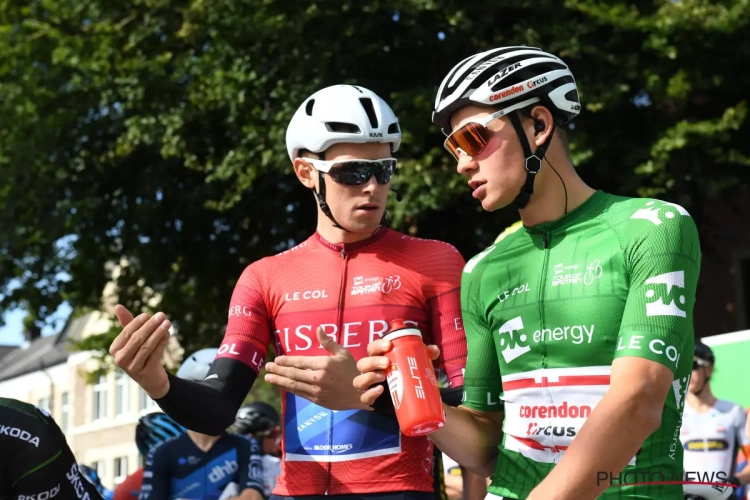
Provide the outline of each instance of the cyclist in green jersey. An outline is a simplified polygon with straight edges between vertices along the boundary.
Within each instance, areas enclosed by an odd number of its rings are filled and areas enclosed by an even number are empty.
[[[432,120],[447,134],[446,147],[458,161],[457,171],[468,178],[473,194],[487,212],[512,205],[518,209],[524,227],[507,235],[466,263],[462,281],[462,313],[468,344],[463,403],[459,408],[446,408],[446,425],[431,435],[434,444],[459,463],[492,479],[487,498],[532,500],[613,498],[682,499],[681,484],[633,484],[681,481],[683,456],[679,433],[687,384],[691,373],[694,336],[692,315],[701,257],[695,224],[684,208],[664,201],[620,197],[592,189],[578,176],[571,162],[563,128],[581,109],[575,80],[566,64],[557,57],[532,47],[506,47],[479,53],[458,63],[439,88]],[[369,357],[359,361],[355,386],[362,391],[362,402],[372,401],[383,389],[371,386],[382,379],[388,341],[378,340],[369,345]]]

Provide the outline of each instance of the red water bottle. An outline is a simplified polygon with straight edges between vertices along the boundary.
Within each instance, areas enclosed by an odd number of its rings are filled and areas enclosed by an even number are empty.
[[[390,322],[389,331],[383,338],[391,342],[391,349],[386,355],[392,364],[386,369],[387,381],[401,431],[408,436],[419,436],[431,433],[443,426],[445,422],[445,415],[434,369],[427,348],[422,341],[421,332],[415,327],[407,326],[402,319],[396,319]]]

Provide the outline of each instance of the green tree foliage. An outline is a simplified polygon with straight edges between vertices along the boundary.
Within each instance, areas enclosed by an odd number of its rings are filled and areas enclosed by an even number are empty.
[[[749,178],[750,146],[746,99],[750,81],[750,2],[746,0],[604,1],[592,0],[507,0],[491,2],[466,0],[339,1],[225,0],[82,0],[0,0],[0,308],[26,307],[39,324],[65,299],[78,310],[98,307],[113,264],[125,257],[130,264],[117,279],[120,301],[135,311],[147,310],[146,302],[154,293],[181,333],[181,342],[188,351],[220,342],[232,287],[246,264],[303,240],[314,228],[313,198],[294,178],[284,146],[285,127],[295,108],[315,89],[335,83],[356,83],[373,89],[392,103],[405,130],[397,187],[406,199],[390,208],[394,227],[415,235],[452,241],[468,258],[518,217],[512,210],[483,215],[442,147],[442,136],[429,120],[436,87],[453,64],[476,51],[502,45],[530,44],[555,52],[569,62],[579,83],[584,110],[569,132],[574,160],[589,183],[615,193],[653,195],[685,205],[701,224],[701,206]],[[107,346],[111,335],[92,342]]]

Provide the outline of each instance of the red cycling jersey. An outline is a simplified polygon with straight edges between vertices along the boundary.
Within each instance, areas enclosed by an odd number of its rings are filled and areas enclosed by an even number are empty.
[[[127,477],[116,489],[112,500],[138,500],[143,480],[143,468],[141,467],[132,474]]]
[[[383,227],[366,240],[351,244],[331,244],[316,233],[303,243],[278,255],[260,260],[247,267],[235,287],[231,301],[227,330],[217,357],[236,359],[259,371],[264,364],[269,343],[274,340],[275,352],[292,355],[320,356],[329,354],[317,343],[315,331],[318,325],[339,344],[348,349],[357,360],[365,356],[367,344],[386,333],[390,319],[402,318],[419,328],[426,344],[434,343],[442,350],[436,368],[444,369],[452,387],[462,386],[467,350],[461,318],[459,287],[464,260],[454,247],[443,242],[413,238]],[[273,493],[279,495],[357,494],[400,491],[433,491],[432,462],[432,443],[425,437],[402,436],[395,418],[364,410],[332,411],[284,391],[282,401],[283,439],[282,471]]]

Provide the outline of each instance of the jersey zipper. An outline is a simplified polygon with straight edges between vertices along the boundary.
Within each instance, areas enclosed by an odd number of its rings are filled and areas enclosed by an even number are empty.
[[[349,258],[345,248],[341,248],[340,254],[342,259],[341,276],[338,298],[337,318],[336,322],[338,335],[337,341],[341,342],[340,335],[343,329],[343,316],[346,292],[346,283]],[[329,495],[329,490],[331,483],[331,476],[332,462],[328,461],[327,464],[326,488],[325,495]],[[328,441],[331,446],[333,445],[333,439],[334,421],[332,412],[329,420]]]
[[[544,294],[547,282],[547,273],[551,250],[551,235],[546,232],[542,233],[544,256],[542,271],[542,275],[539,288],[538,304],[540,323],[540,330],[543,332],[546,325],[544,310]],[[548,363],[547,348],[544,339],[544,334],[542,333],[540,341],[541,361],[542,370],[548,368]],[[547,377],[542,375],[542,383],[547,391],[548,402],[554,406],[555,402],[550,391]],[[551,437],[554,447],[559,444],[553,432]],[[558,463],[560,456],[560,452],[557,452],[554,461]]]
[[[549,243],[550,239],[547,232],[543,232],[542,235],[544,255],[541,277],[539,285],[539,292],[537,301],[539,314],[540,328],[542,331],[545,325],[544,306],[543,302],[544,298],[545,285],[547,277],[547,270],[550,251],[550,247]],[[540,347],[542,358],[542,368],[547,368],[547,352],[543,334],[540,341]]]

